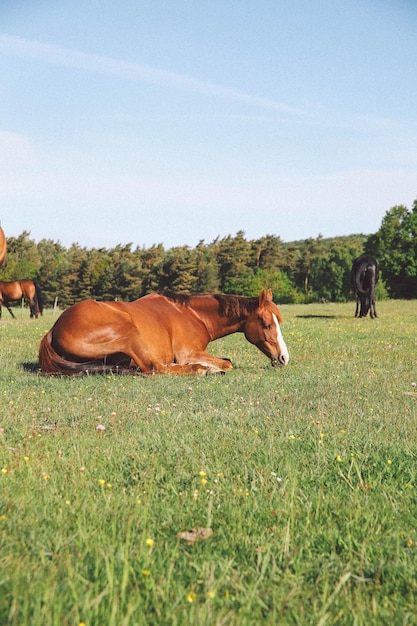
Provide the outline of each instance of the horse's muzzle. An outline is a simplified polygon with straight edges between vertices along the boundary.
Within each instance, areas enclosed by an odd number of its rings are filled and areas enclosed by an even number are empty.
[[[271,358],[271,363],[272,367],[282,367],[288,364],[288,358],[286,355],[282,354],[277,358]]]

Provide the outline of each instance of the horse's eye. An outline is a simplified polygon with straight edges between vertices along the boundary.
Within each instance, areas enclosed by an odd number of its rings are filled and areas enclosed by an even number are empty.
[[[264,325],[264,329],[268,330],[271,329],[271,325],[266,323]]]

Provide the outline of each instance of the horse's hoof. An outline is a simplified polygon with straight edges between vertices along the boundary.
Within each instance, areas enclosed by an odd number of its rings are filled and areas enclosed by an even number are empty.
[[[225,375],[225,371],[219,368],[215,367],[210,367],[206,370],[206,374],[207,376],[216,375]]]

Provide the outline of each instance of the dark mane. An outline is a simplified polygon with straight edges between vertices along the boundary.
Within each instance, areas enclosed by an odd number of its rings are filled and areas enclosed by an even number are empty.
[[[225,317],[234,317],[238,318],[243,314],[255,311],[259,305],[259,300],[256,296],[252,298],[240,296],[219,294],[216,294],[212,296],[218,301],[220,309],[220,314]]]
[[[187,306],[189,305],[190,295],[188,294],[182,293],[178,293],[171,290],[162,290],[157,292],[160,295],[165,297],[175,303]]]
[[[248,312],[252,312],[257,309],[259,302],[258,297],[249,297],[221,294],[191,294],[177,293],[170,290],[164,290],[159,293],[173,302],[186,306],[190,306],[190,300],[197,298],[206,298],[210,297],[215,299],[219,304],[219,311],[221,316],[228,317],[239,317]]]

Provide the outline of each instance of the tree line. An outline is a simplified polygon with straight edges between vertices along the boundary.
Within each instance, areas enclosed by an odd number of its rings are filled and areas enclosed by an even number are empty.
[[[0,280],[32,279],[39,284],[45,306],[52,306],[57,298],[61,309],[83,299],[130,301],[154,291],[169,289],[184,293],[199,292],[224,292],[250,296],[257,295],[263,287],[271,287],[276,301],[280,303],[305,303],[317,301],[345,302],[352,299],[350,275],[353,260],[364,252],[372,254],[379,263],[381,274],[377,297],[417,298],[417,199],[410,211],[401,204],[388,210],[377,233],[369,236],[359,234],[332,238],[319,237],[287,243],[283,242],[279,236],[267,235],[255,240],[247,240],[243,231],[207,243],[201,240],[196,247],[182,246],[165,249],[163,244],[132,248],[132,243],[120,244],[113,248],[87,248],[74,243],[68,249],[59,242],[46,239],[36,242],[30,238],[30,232],[24,231],[20,236],[7,238],[8,249],[5,266],[0,270]]]

